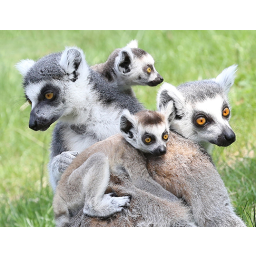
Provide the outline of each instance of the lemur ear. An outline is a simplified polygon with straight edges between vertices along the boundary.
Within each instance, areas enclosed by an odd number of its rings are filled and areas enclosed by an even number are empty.
[[[137,40],[134,40],[130,41],[127,45],[127,47],[132,48],[138,48],[138,41]]]
[[[129,47],[125,47],[123,48],[122,48],[116,59],[116,67],[119,72],[123,74],[129,73],[131,70],[131,63],[133,59],[133,55],[130,48]]]
[[[131,114],[126,108],[122,113],[120,119],[120,131],[125,134],[129,134],[127,133],[133,128],[135,128],[136,122],[134,116],[132,115]]]
[[[34,60],[26,59],[27,60],[22,60],[15,65],[15,66],[22,76],[24,77],[31,68],[35,63],[35,61]]]
[[[76,47],[67,47],[63,52],[59,63],[60,65],[69,76],[70,80],[74,83],[77,79],[79,74],[78,70],[80,70],[82,69],[82,65],[83,59],[85,63],[85,59],[84,54],[82,50]]]
[[[170,116],[167,121],[171,121],[175,118],[181,119],[184,115],[185,107],[185,103],[184,98],[180,92],[178,91],[176,87],[170,84],[166,83],[164,83],[160,88],[157,95],[157,109],[161,112],[170,112]],[[169,104],[172,102],[171,106]]]
[[[235,75],[238,66],[237,65],[233,65],[225,69],[217,76],[215,80],[222,88],[227,95],[231,87],[234,83]]]

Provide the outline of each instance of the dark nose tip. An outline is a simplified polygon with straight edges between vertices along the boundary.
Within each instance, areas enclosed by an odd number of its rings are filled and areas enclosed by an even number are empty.
[[[226,140],[231,143],[232,143],[236,140],[236,136],[234,132],[231,130],[229,132],[224,135]]]
[[[159,80],[161,84],[164,80],[163,77],[160,76],[159,79]]]
[[[35,120],[31,120],[30,118],[29,124],[29,128],[36,131],[37,129],[37,121]]]
[[[166,147],[164,146],[160,147],[158,149],[160,155],[166,154]]]

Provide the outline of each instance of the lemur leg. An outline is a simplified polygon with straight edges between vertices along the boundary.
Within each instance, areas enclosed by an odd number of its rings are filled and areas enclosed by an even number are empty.
[[[89,158],[87,166],[88,170],[83,178],[83,190],[85,194],[85,199],[83,211],[85,215],[100,217],[106,217],[118,212],[121,212],[125,206],[129,206],[130,200],[130,196],[114,197],[112,193],[108,194],[105,194],[106,189],[109,184],[110,174],[108,159],[104,154],[100,153],[96,153]],[[71,175],[69,179],[72,179]],[[76,175],[75,173],[72,174]]]
[[[52,160],[49,164],[49,171],[50,181],[53,191],[55,191],[59,180],[60,180],[62,174],[66,169],[72,162],[76,157],[78,154],[78,152],[76,151],[65,151],[67,152],[63,152],[52,159]]]
[[[96,217],[108,217],[115,213],[122,211],[124,207],[129,206],[130,200],[130,196],[115,197],[111,194],[104,194],[108,185],[110,177],[110,173],[108,159],[103,153],[96,153],[91,156],[78,168],[72,172],[65,184],[58,184],[65,188],[66,193],[58,192],[62,190],[57,190],[54,199],[54,207],[56,226],[68,226],[71,211],[74,214],[82,208],[84,213],[89,216]]]

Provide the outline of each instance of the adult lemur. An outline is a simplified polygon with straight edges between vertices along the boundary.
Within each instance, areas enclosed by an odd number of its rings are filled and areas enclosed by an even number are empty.
[[[174,117],[173,101],[160,107],[163,114],[157,112],[145,111],[132,115],[126,110],[120,118],[120,130],[123,135],[115,135],[90,147],[84,151],[75,159],[62,176],[55,193],[53,206],[57,226],[192,226],[190,215],[187,208],[174,198],[172,194],[168,194],[166,190],[185,200],[192,212],[195,223],[199,226],[245,226],[241,219],[234,213],[227,191],[209,155],[196,144],[172,132],[168,136],[170,123]],[[120,213],[122,209],[123,200],[127,199],[127,195],[133,196],[128,209]],[[110,197],[106,192],[114,191],[118,197]],[[94,218],[94,216],[107,218],[114,213],[118,213],[113,217],[107,219]]]
[[[136,46],[136,42],[134,41],[127,46],[121,49],[115,50],[106,63],[94,66],[92,70],[86,62],[83,51],[77,47],[66,48],[63,52],[51,54],[42,58],[36,62],[29,60],[23,60],[16,65],[18,69],[24,77],[23,84],[26,98],[32,105],[32,109],[30,115],[29,127],[34,130],[47,130],[51,124],[58,120],[53,133],[50,162],[49,166],[50,180],[52,186],[54,190],[62,173],[73,159],[75,155],[93,144],[119,132],[118,121],[122,110],[128,109],[132,114],[144,109],[131,91],[130,86],[136,84],[154,86],[162,82],[163,78],[159,75],[154,66],[154,60],[151,55],[143,50],[136,48],[130,48]]]
[[[233,143],[236,138],[235,134],[229,124],[229,122],[231,115],[231,108],[228,101],[228,93],[234,81],[237,65],[233,65],[225,69],[214,79],[190,82],[180,85],[176,88],[168,83],[162,85],[158,92],[157,101],[158,108],[170,101],[173,101],[176,109],[176,115],[170,127],[170,129],[177,132],[183,136],[199,143],[206,148],[209,153],[212,151],[212,144],[226,147]]]

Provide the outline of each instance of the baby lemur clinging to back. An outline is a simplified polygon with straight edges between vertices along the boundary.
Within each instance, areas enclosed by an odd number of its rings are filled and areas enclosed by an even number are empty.
[[[195,224],[199,226],[245,226],[241,219],[234,213],[226,188],[209,156],[199,145],[172,132],[168,136],[168,128],[175,115],[172,100],[160,107],[166,117],[156,112],[146,111],[132,115],[127,112],[120,117],[120,129],[123,136],[116,135],[95,144],[80,154],[72,163],[64,173],[57,187],[53,205],[57,226],[191,226],[191,218],[187,208],[171,194],[167,193],[166,189],[186,202],[192,213]],[[120,213],[127,195],[132,195],[131,204],[125,204],[128,208]],[[114,212],[118,213],[113,217],[106,219],[95,218],[95,216],[106,217]],[[111,197],[106,193],[114,190],[118,197]]]
[[[106,223],[98,219],[82,216],[102,217],[106,218],[115,213],[122,211],[124,206],[128,207],[126,211],[122,213],[116,218],[110,222],[108,226],[193,226],[188,207],[184,206],[181,201],[164,189],[151,178],[146,168],[146,159],[144,154],[151,154],[155,156],[159,156],[166,153],[166,143],[168,139],[168,124],[164,115],[160,113],[148,111],[142,111],[133,116],[126,109],[123,113],[120,119],[120,130],[124,134],[125,138],[120,134],[115,135],[103,141],[96,143],[81,153],[77,157],[63,174],[58,184],[54,198],[53,204],[56,222],[57,226],[70,226],[74,225],[72,217],[76,218],[82,208],[83,213],[81,215],[83,223],[78,223],[79,226],[104,226]],[[119,197],[114,197],[106,192],[114,191]],[[132,196],[132,200],[129,208],[129,200],[128,195]],[[172,104],[165,111],[171,110]]]

